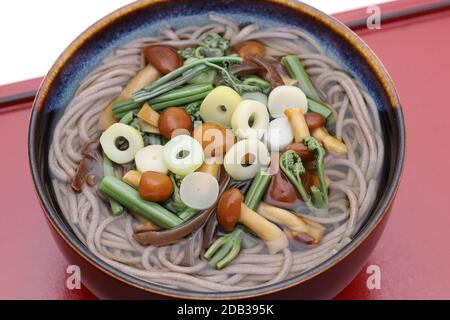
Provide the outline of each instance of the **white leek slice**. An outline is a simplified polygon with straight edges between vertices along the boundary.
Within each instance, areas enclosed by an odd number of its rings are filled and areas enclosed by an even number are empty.
[[[231,88],[226,86],[219,86],[214,89],[206,96],[201,105],[199,113],[204,122],[210,122],[218,124],[224,127],[230,127],[231,121],[232,116],[236,108],[241,101],[242,100],[239,94]]]
[[[166,174],[168,173],[168,169],[163,160],[163,152],[164,146],[160,145],[150,145],[142,149],[137,152],[135,158],[136,168],[142,173],[149,171],[157,172],[159,173]]]
[[[207,173],[199,172],[194,172],[187,175],[182,181],[180,188],[180,197],[183,203],[189,207],[195,209],[199,210],[203,210],[208,208],[212,206],[216,201],[218,197],[219,193],[219,186],[217,180],[211,175]]]
[[[167,142],[163,150],[163,159],[165,164],[170,171],[181,176],[185,176],[193,172],[203,164],[204,158],[203,148],[198,141],[187,135],[179,135]]]
[[[235,135],[242,139],[252,138],[255,139],[260,139],[263,135],[269,124],[269,115],[266,106],[260,102],[253,100],[243,100],[237,107],[233,114],[231,122],[232,127],[235,131]]]
[[[287,118],[286,117],[283,117],[272,120],[269,124],[269,126],[263,137],[263,141],[267,146],[270,151],[275,152],[284,150],[293,140],[294,136],[292,128]]]
[[[265,144],[258,140],[254,139],[246,139],[238,142],[229,149],[224,158],[224,167],[227,173],[235,180],[246,180],[252,178],[261,170],[269,165],[270,161],[270,156]],[[245,164],[245,159],[248,154],[252,160],[250,164]]]
[[[139,131],[132,127],[128,125],[120,123],[116,123],[107,128],[102,134],[100,138],[100,143],[104,152],[110,160],[118,164],[124,164],[130,162],[134,159],[136,154],[140,149],[144,148],[144,142],[142,137]],[[123,138],[128,142],[128,146],[125,150],[121,150],[117,147],[116,143],[119,138]]]
[[[299,88],[295,86],[283,85],[285,86],[279,86],[272,90],[269,96],[268,101],[268,108],[270,113],[272,117],[277,118],[284,116],[284,110],[287,108],[299,108],[304,115],[308,109],[308,105],[306,96],[303,91]]]

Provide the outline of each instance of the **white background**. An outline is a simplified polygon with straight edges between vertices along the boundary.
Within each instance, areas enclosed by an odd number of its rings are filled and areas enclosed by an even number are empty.
[[[58,56],[76,36],[96,21],[112,11],[131,2],[131,0],[1,0],[0,8],[0,85],[7,83],[43,76]],[[310,4],[327,13],[334,13],[367,6],[387,0],[345,0],[340,1],[324,0],[303,0],[303,2]]]

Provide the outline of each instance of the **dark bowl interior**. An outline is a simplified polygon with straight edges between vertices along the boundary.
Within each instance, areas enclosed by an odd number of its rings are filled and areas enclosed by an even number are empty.
[[[130,5],[108,16],[93,26],[73,42],[60,57],[48,74],[40,88],[32,113],[29,130],[29,159],[37,192],[48,219],[61,236],[83,257],[103,270],[131,284],[150,291],[174,296],[215,298],[228,297],[254,296],[283,289],[311,278],[337,263],[363,241],[379,223],[393,198],[398,185],[403,165],[405,143],[403,117],[399,101],[391,80],[376,57],[359,38],[344,26],[322,13],[298,2],[249,0],[245,1],[236,0],[208,1],[197,0],[155,1],[149,0]],[[288,26],[301,29],[314,36],[326,50],[329,56],[337,61],[362,84],[376,102],[381,118],[386,151],[383,176],[384,188],[380,190],[369,218],[355,237],[355,239],[336,255],[317,267],[301,275],[267,287],[231,293],[209,293],[189,292],[167,288],[159,285],[148,283],[123,273],[104,263],[90,252],[77,238],[61,214],[50,181],[48,167],[48,152],[54,126],[84,76],[96,66],[112,49],[140,36],[152,34],[162,26],[169,24],[175,27],[191,24],[201,24],[207,22],[207,15],[212,12],[224,16],[243,25],[252,22],[256,22],[264,26]]]

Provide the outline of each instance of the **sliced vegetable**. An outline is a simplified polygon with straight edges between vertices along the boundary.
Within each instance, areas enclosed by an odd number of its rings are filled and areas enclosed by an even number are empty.
[[[203,101],[200,107],[200,115],[204,122],[210,122],[215,123],[227,128],[231,126],[231,119],[234,112],[236,108],[242,100],[240,96],[237,92],[230,88],[225,86],[219,86],[212,90],[206,97]]]
[[[345,144],[341,141],[335,137],[330,135],[327,130],[323,127],[321,127],[312,131],[312,135],[320,142],[323,143],[324,146],[327,151],[340,155],[345,155],[347,152],[347,148]]]
[[[294,138],[294,134],[291,125],[286,117],[282,117],[272,120],[269,124],[269,126],[265,133],[263,138],[263,142],[267,145],[270,151],[275,152],[283,150],[292,142]]]
[[[137,152],[135,158],[136,168],[142,173],[149,171],[157,172],[163,174],[168,174],[168,168],[165,163],[163,159],[163,154],[164,146],[160,145],[150,145],[142,149]]]
[[[99,189],[109,197],[136,213],[163,228],[172,228],[181,224],[182,220],[178,217],[160,205],[159,204],[147,201],[141,199],[137,190],[123,182],[118,178],[110,176],[106,176],[99,185]]]
[[[178,68],[183,64],[183,61],[177,50],[171,47],[163,45],[152,45],[143,49],[143,53],[147,61],[152,65],[162,74],[166,74],[173,71]]]
[[[232,131],[221,126],[217,124],[211,123],[204,123],[197,126],[193,132],[193,136],[203,147],[206,158],[210,158],[223,155],[233,146],[235,139],[234,135]]]
[[[245,197],[244,203],[252,210],[256,210],[268,188],[272,178],[273,177],[264,172],[259,172],[253,180],[251,185]]]
[[[163,150],[163,158],[164,162],[170,171],[181,176],[185,176],[195,171],[203,164],[204,158],[203,148],[199,142],[187,135],[179,135],[167,142]]]
[[[114,162],[120,164],[124,164],[133,160],[137,152],[144,147],[144,141],[139,131],[132,127],[121,123],[115,123],[108,128],[107,130],[103,132],[100,138],[100,143],[104,152],[107,156],[110,159]]]
[[[141,172],[140,172],[136,170],[129,170],[122,178],[122,180],[131,186],[137,189],[139,188],[140,181],[142,176]]]
[[[290,86],[284,85],[276,88],[272,90],[268,98],[268,108],[270,113],[272,117],[276,118],[283,117],[284,113],[287,108],[296,108],[304,114],[308,111],[308,103],[305,95],[302,90],[294,86]]]
[[[294,134],[294,138],[295,142],[302,142],[304,138],[305,138],[311,135],[310,134],[308,126],[305,118],[304,115],[299,109],[295,108],[287,108],[284,112],[292,128]]]
[[[201,172],[194,172],[187,175],[183,180],[180,187],[180,195],[181,199],[188,207],[199,210],[203,210],[208,208],[212,206],[217,200],[219,192],[219,187],[217,179],[209,174]]]
[[[128,82],[126,86],[122,91],[120,95],[109,105],[107,107],[101,115],[97,126],[99,130],[103,131],[105,130],[114,123],[117,122],[117,118],[114,115],[112,108],[113,103],[126,99],[131,98],[133,93],[138,91],[157,80],[160,76],[160,73],[150,64],[149,64],[141,70]]]
[[[160,134],[159,128],[151,125],[148,123],[139,118],[137,120],[137,124],[142,132],[153,134]]]
[[[270,161],[270,156],[266,146],[261,141],[254,139],[247,139],[245,140],[241,140],[231,147],[225,156],[224,161],[224,168],[231,177],[236,180],[245,180],[253,178],[263,168],[269,165]],[[245,160],[250,157],[254,158],[253,159],[252,163],[246,165]]]
[[[243,58],[245,62],[248,56],[253,54],[257,54],[263,57],[265,56],[265,52],[266,52],[265,46],[261,43],[256,41],[244,41],[237,45],[235,48],[236,53]]]
[[[103,155],[103,162],[104,176],[115,176],[113,165],[110,159],[104,154]],[[122,205],[115,201],[110,198],[108,198],[110,203],[112,215],[117,216],[123,213],[124,209]]]
[[[269,115],[266,106],[261,103],[257,101],[251,100],[243,100],[236,108],[232,116],[231,121],[231,125],[236,135],[242,139],[246,139],[251,138],[256,139],[260,139],[263,135],[269,124]]]
[[[161,114],[158,123],[158,127],[163,137],[167,139],[170,139],[176,135],[183,134],[190,134],[193,129],[193,124],[190,115],[182,108],[171,107],[164,110]]]
[[[151,107],[148,103],[144,103],[144,104],[140,110],[137,114],[137,117],[151,125],[155,127],[158,127],[158,122],[160,115],[160,114]]]
[[[148,201],[158,202],[162,202],[167,200],[172,195],[173,191],[173,187],[171,179],[167,175],[156,172],[148,171],[143,173],[140,180],[139,189],[139,193],[141,198]]]
[[[297,215],[289,211],[272,206],[266,203],[261,203],[258,208],[257,212],[267,219],[279,225],[282,225],[287,227],[293,237],[308,244],[318,244],[320,243],[325,230],[323,226],[311,220]]]

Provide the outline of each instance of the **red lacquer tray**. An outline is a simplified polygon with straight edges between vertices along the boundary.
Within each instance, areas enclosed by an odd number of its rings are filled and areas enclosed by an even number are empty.
[[[450,1],[398,1],[380,6],[383,18],[381,30],[368,30],[365,26],[366,10],[359,10],[338,14],[337,18],[351,26],[369,45],[383,62],[390,73],[398,89],[405,112],[407,133],[407,159],[401,186],[386,230],[366,266],[349,286],[336,299],[432,299],[450,299],[450,213],[446,201],[450,195],[448,184],[450,172],[450,101],[448,75],[450,68]],[[2,145],[0,160],[0,251],[2,255],[0,266],[0,299],[96,299],[86,288],[71,290],[66,288],[67,264],[51,237],[33,188],[27,160],[27,129],[32,99],[41,79],[27,81],[0,87],[0,134]],[[369,290],[367,286],[367,266],[378,265],[381,271],[381,288]]]

